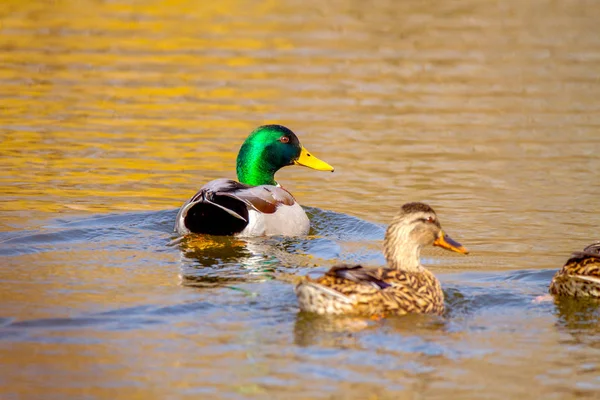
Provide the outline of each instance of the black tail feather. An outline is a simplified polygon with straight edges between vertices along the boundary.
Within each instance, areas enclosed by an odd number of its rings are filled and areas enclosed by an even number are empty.
[[[241,232],[248,224],[248,210],[247,206],[244,202],[228,196],[220,196],[208,191],[203,191],[197,194],[192,201],[200,201],[188,210],[184,220],[185,225],[191,232],[215,235],[232,235]],[[211,202],[219,205],[232,211],[245,219],[245,221],[235,217],[226,211],[211,203]]]

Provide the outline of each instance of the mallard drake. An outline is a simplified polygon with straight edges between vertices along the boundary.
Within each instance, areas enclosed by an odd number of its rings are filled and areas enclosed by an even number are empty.
[[[574,252],[562,268],[554,276],[550,284],[549,290],[550,294],[557,296],[600,298],[600,241],[588,246],[581,252]]]
[[[333,167],[309,153],[300,143],[296,135],[289,129],[280,125],[265,125],[257,128],[249,135],[241,147],[237,157],[236,170],[239,182],[227,179],[216,179],[206,184],[189,200],[179,210],[174,229],[178,234],[199,233],[221,235],[251,236],[274,235],[294,236],[307,234],[310,226],[305,212],[292,195],[275,181],[274,174],[283,167],[291,165],[300,165],[323,171],[334,171]]]
[[[467,249],[444,233],[434,210],[424,203],[409,203],[402,206],[401,210],[393,219],[386,232],[383,247],[388,266],[380,268],[368,268],[361,266],[340,265],[332,267],[325,275],[315,280],[307,278],[295,288],[301,310],[321,314],[350,314],[376,316],[399,315],[410,313],[420,313],[441,314],[444,310],[444,298],[440,283],[434,275],[420,264],[420,247],[431,244],[460,253],[467,254]]]

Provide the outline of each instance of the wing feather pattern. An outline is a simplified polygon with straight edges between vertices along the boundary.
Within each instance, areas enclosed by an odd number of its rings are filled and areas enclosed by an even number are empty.
[[[206,184],[187,202],[180,209],[176,220],[175,231],[181,234],[194,233],[204,233],[222,235],[229,235],[241,232],[249,224],[249,209],[261,214],[273,214],[283,205],[290,206],[295,204],[295,199],[289,192],[282,188],[270,185],[251,186],[227,179],[216,179]]]

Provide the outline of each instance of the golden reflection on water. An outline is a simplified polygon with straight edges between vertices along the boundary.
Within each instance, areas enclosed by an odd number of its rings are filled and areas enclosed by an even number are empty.
[[[213,288],[203,291],[179,286],[177,265],[187,256],[164,248],[170,239],[162,230],[134,240],[118,235],[102,240],[76,230],[52,237],[55,220],[125,211],[158,211],[177,207],[211,178],[234,177],[236,152],[246,135],[261,123],[281,122],[298,133],[303,145],[337,168],[333,175],[292,166],[281,171],[277,177],[303,204],[385,223],[406,200],[426,200],[437,210],[446,230],[474,252],[467,260],[432,266],[436,273],[558,268],[569,253],[598,238],[600,185],[596,175],[600,168],[600,6],[592,1],[417,1],[245,2],[149,1],[141,2],[4,0],[0,5],[0,182],[2,188],[0,231],[37,230],[51,235],[8,247],[19,254],[4,257],[0,270],[1,316],[19,321],[75,317],[119,309],[132,327],[120,321],[51,329],[9,330],[17,338],[0,343],[5,393],[32,399],[51,392],[61,397],[193,397],[233,393],[241,396],[292,395],[304,390],[307,397],[328,397],[328,391],[384,398],[414,393],[467,398],[491,387],[502,397],[538,398],[543,395],[588,396],[596,387],[597,353],[588,348],[564,350],[574,337],[585,344],[593,328],[572,328],[573,316],[557,329],[555,316],[534,310],[518,316],[479,312],[460,329],[394,323],[341,330],[296,319],[291,292],[259,275],[248,291],[273,290],[259,300]],[[332,262],[305,254],[288,256],[280,249],[274,257],[282,263],[307,268]],[[200,317],[180,315],[177,305],[194,304],[216,310]],[[146,308],[172,306],[173,317],[166,323]],[[260,251],[246,247],[240,257],[251,271]],[[215,263],[239,263],[239,259],[213,249]],[[412,345],[410,335],[419,336],[438,353]],[[318,350],[344,349],[327,358]],[[351,251],[358,245],[341,243],[340,252]],[[473,356],[468,347],[490,351]],[[199,259],[198,253],[190,252],[186,260]],[[235,275],[229,286],[245,281]]]

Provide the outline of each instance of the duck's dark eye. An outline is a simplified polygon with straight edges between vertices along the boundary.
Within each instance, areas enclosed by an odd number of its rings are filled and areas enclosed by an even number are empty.
[[[431,217],[423,218],[420,220],[426,223],[435,223],[436,221],[435,217],[429,216]]]
[[[279,140],[280,142],[286,144],[284,143],[289,143],[290,138],[286,136],[282,136]]]

